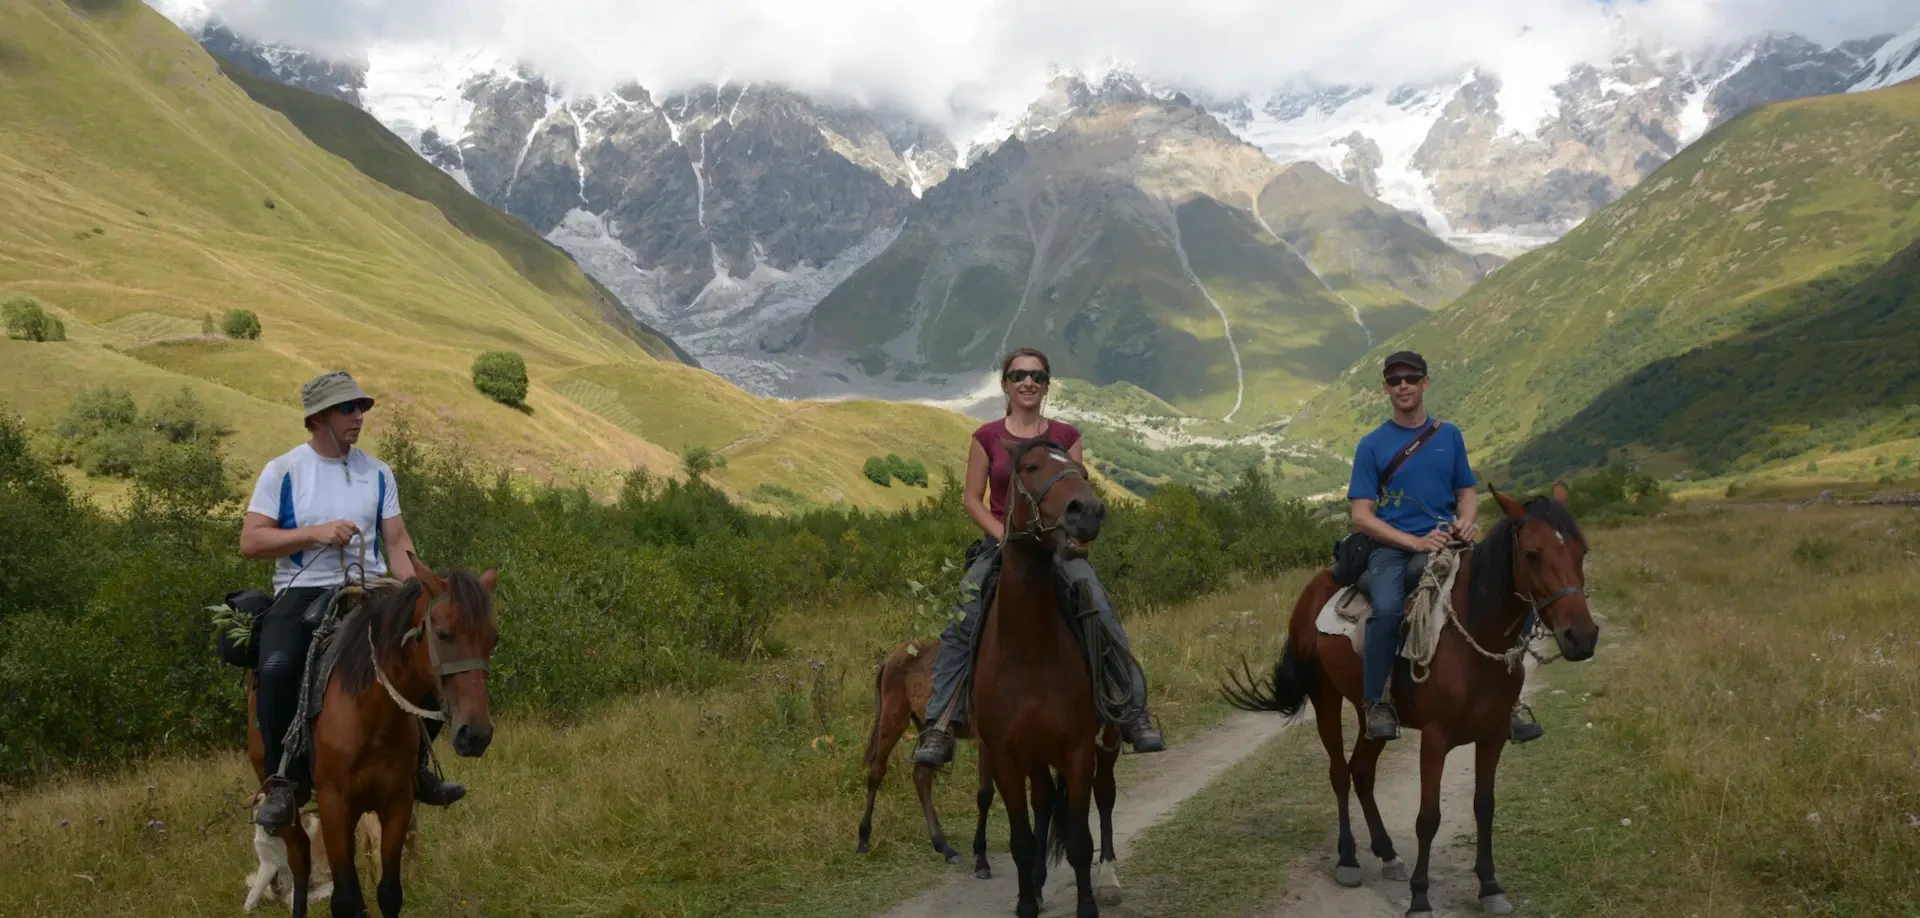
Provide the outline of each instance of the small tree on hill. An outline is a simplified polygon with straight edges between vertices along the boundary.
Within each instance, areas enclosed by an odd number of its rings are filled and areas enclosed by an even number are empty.
[[[517,407],[523,405],[528,391],[528,379],[525,365],[521,355],[511,351],[489,351],[478,356],[472,366],[473,383],[479,391],[498,402]]]
[[[235,309],[225,314],[221,324],[222,330],[229,338],[239,340],[257,340],[263,331],[262,326],[256,314],[249,310]]]
[[[682,456],[683,468],[690,479],[699,479],[713,470],[726,467],[727,463],[726,457],[705,446],[694,445],[686,448]]]
[[[0,320],[4,321],[8,337],[17,340],[40,342],[55,342],[67,340],[64,325],[60,319],[49,315],[37,301],[24,297],[15,297],[0,303]]]
[[[879,457],[870,457],[864,464],[863,473],[867,479],[883,487],[889,487],[892,479],[892,469],[887,461]]]

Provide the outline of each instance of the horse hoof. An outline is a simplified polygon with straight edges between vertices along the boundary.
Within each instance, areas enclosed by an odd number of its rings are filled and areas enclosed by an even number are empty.
[[[1121,904],[1123,897],[1117,874],[1111,862],[1100,864],[1094,878],[1094,898],[1098,905],[1105,907],[1116,907]]]
[[[1338,865],[1335,870],[1334,875],[1337,884],[1343,887],[1352,888],[1361,886],[1363,881],[1362,870],[1358,865]]]
[[[978,866],[975,871],[975,875],[977,879],[986,880],[992,879],[992,872],[990,867],[984,866]]]
[[[1481,898],[1482,911],[1488,914],[1501,915],[1510,914],[1514,908],[1511,902],[1505,894],[1494,894]]]
[[[1397,857],[1384,863],[1382,867],[1382,876],[1387,880],[1397,882],[1409,881],[1411,873],[1409,865]]]
[[[857,853],[863,855],[869,853],[869,847],[868,843],[863,841],[857,846]]]
[[[954,852],[947,852],[945,855],[946,862],[950,865],[958,864],[961,860],[960,856]]]

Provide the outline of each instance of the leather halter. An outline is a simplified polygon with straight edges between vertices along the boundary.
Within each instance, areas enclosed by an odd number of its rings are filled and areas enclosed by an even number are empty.
[[[1009,471],[1018,498],[1026,502],[1031,509],[1025,530],[1007,533],[1008,540],[1018,537],[1031,538],[1037,542],[1043,540],[1046,533],[1062,528],[1061,524],[1042,525],[1040,520],[1042,504],[1047,494],[1062,480],[1071,476],[1084,477],[1079,469],[1069,466],[1056,474],[1035,494],[1027,488],[1017,466],[1019,457],[1014,457],[1015,468]],[[1044,448],[1044,444],[1036,444],[1021,452],[1021,456],[1033,449]]]
[[[431,601],[420,623],[402,634],[402,644],[415,639],[426,639],[431,666],[439,682],[443,684],[455,675],[474,670],[485,672],[490,671],[490,664],[487,659],[479,657],[462,659],[447,663],[441,662],[440,641],[437,636],[427,639],[427,630],[431,625],[434,610],[448,601],[445,594]]]
[[[1573,595],[1586,596],[1586,591],[1583,584],[1562,589],[1543,599],[1536,599],[1530,590],[1523,592],[1516,591],[1515,595],[1529,605],[1531,614],[1534,619],[1540,619],[1542,612],[1560,600]],[[1521,526],[1515,526],[1512,532],[1512,554],[1517,557],[1522,554],[1519,549],[1519,537]],[[1515,577],[1517,587],[1519,578]]]

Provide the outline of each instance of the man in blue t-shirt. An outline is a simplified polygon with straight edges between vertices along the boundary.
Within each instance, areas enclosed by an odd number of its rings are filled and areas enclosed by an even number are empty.
[[[1471,541],[1477,535],[1477,488],[1461,432],[1456,426],[1428,418],[1423,401],[1430,384],[1424,357],[1409,350],[1389,355],[1384,366],[1384,389],[1392,404],[1393,417],[1365,436],[1357,446],[1349,490],[1354,527],[1378,543],[1370,553],[1365,576],[1373,605],[1364,640],[1364,733],[1370,739],[1391,740],[1398,735],[1398,716],[1391,703],[1383,699],[1400,643],[1406,591],[1406,570],[1417,555],[1440,550],[1451,541]],[[1383,485],[1381,477],[1397,456],[1432,427],[1436,428],[1398,467]],[[1512,734],[1518,742],[1538,737],[1539,725],[1518,719],[1517,707]]]

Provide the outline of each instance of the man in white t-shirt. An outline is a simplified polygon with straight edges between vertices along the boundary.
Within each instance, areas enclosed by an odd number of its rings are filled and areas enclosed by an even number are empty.
[[[301,678],[312,633],[304,618],[308,608],[344,583],[388,575],[404,581],[414,575],[409,557],[413,544],[402,517],[393,473],[386,464],[355,447],[372,400],[346,372],[334,371],[309,380],[300,390],[309,440],[266,464],[256,484],[240,535],[240,552],[249,559],[277,558],[273,580],[275,601],[258,626],[258,682],[256,708],[270,775],[255,821],[272,833],[291,822],[298,807],[293,776],[307,774],[308,764],[283,762],[283,739],[298,710]],[[465,795],[463,786],[442,782],[428,769],[424,743],[415,796],[424,803],[445,806]],[[429,721],[429,743],[439,725]]]

